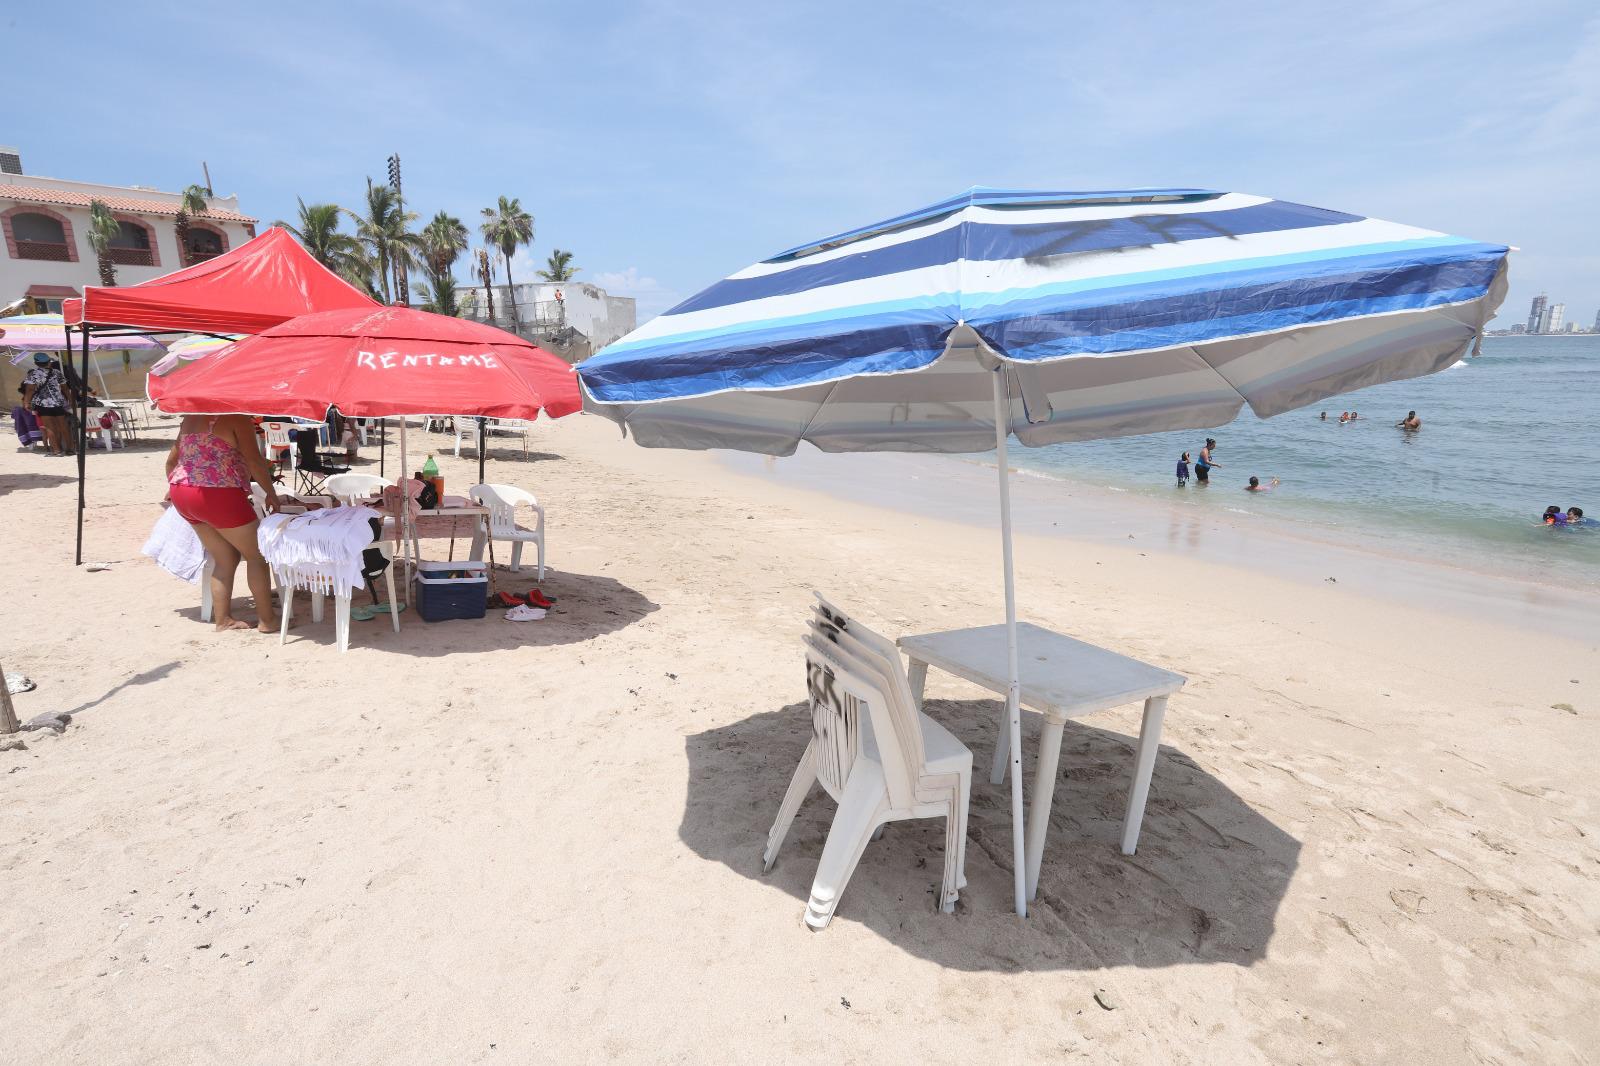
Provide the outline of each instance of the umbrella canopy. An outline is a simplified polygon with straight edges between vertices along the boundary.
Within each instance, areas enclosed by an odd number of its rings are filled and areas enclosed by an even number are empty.
[[[327,269],[300,246],[285,229],[273,227],[236,248],[208,260],[136,285],[121,287],[87,287],[83,298],[63,301],[64,316],[68,324],[119,325],[158,331],[255,334],[302,314],[341,309],[371,309],[381,305]]]
[[[213,355],[239,340],[243,339],[241,335],[217,336],[189,335],[167,345],[167,354],[151,366],[150,372],[159,376],[169,373],[184,363],[199,360]]]
[[[173,374],[149,379],[150,396],[159,410],[170,413],[268,413],[322,420],[332,406],[348,417],[380,417],[410,414],[446,414],[533,419],[543,410],[552,418],[572,413],[582,406],[572,366],[528,341],[494,327],[406,308],[374,307],[305,315],[238,342]]]
[[[826,450],[980,451],[994,447],[989,370],[1004,365],[1009,431],[1029,445],[1221,425],[1247,404],[1263,418],[1367,385],[1442,370],[1471,345],[1503,296],[1506,248],[1374,219],[1250,195],[1186,189],[1033,193],[975,189],[927,208],[798,247],[741,271],[680,304],[585,362],[579,373],[597,411],[629,426],[640,444],[788,454],[803,438]]]
[[[20,363],[34,351],[67,351],[69,346],[65,333],[63,316],[56,314],[31,314],[0,319],[0,347],[13,350],[12,363]],[[141,350],[155,350],[163,347],[157,340],[142,336],[124,336],[120,337],[93,337],[90,343],[90,349]]]
[[[1444,369],[1475,344],[1506,291],[1506,247],[1259,196],[1191,189],[1114,192],[1020,192],[976,188],[938,204],[788,250],[712,285],[579,366],[589,408],[624,425],[642,445],[790,454],[803,439],[825,450],[997,451],[1009,665],[1007,724],[1010,739],[1015,907],[1026,914],[1017,634],[1006,448],[1011,435],[1031,445],[1221,425],[1247,405],[1264,418],[1356,388]]]

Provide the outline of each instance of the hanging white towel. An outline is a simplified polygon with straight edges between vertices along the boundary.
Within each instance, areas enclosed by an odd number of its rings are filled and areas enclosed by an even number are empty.
[[[189,523],[171,506],[164,509],[142,550],[145,555],[153,559],[162,569],[191,584],[199,584],[207,556],[203,546]]]
[[[258,532],[258,545],[283,586],[335,594],[363,587],[362,551],[374,541],[370,520],[382,517],[373,508],[357,506],[324,509],[300,515],[270,515],[261,522]]]

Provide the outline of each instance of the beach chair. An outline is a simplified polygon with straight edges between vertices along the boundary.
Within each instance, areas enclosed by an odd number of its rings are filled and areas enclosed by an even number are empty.
[[[263,431],[263,447],[267,458],[274,463],[282,463],[286,456],[292,476],[295,459],[295,445],[288,425],[280,422],[265,422],[262,427]]]
[[[544,509],[533,494],[516,487],[502,484],[480,484],[469,489],[469,496],[475,503],[488,509],[488,534],[491,541],[499,540],[513,543],[510,572],[519,572],[523,543],[532,543],[537,546],[538,580],[542,582],[545,576],[546,542],[545,538],[546,518]],[[521,504],[532,509],[536,517],[535,524],[531,530],[516,523],[516,509]]]
[[[401,627],[394,580],[394,548],[386,539],[372,541],[363,551],[364,558],[363,571],[371,587],[379,568],[377,564],[381,559],[381,571],[385,581],[387,599],[393,631],[398,635]],[[330,590],[335,600],[336,643],[340,653],[348,652],[351,613],[352,589],[347,586],[341,585]],[[282,589],[280,613],[280,646],[286,642],[293,611],[294,587],[279,585]],[[312,617],[314,622],[321,622],[324,612],[324,597],[330,593],[329,588],[316,584],[308,584],[312,597]]]
[[[322,492],[327,477],[348,472],[349,467],[335,462],[334,458],[318,451],[317,447],[320,437],[320,429],[313,427],[293,430],[295,460],[296,492],[314,494]]]
[[[376,475],[349,472],[328,477],[324,487],[327,493],[339,500],[342,504],[351,505],[376,495],[391,484],[387,479]]]
[[[945,862],[938,903],[940,911],[951,912],[965,883],[964,860],[973,754],[942,726],[917,710],[898,652],[886,639],[844,616],[820,597],[803,638],[813,733],[779,809],[763,855],[764,869],[771,869],[794,818],[814,782],[820,784],[838,804],[818,866],[805,913],[805,924],[817,930],[827,926],[868,842],[890,821],[934,817],[946,819]]]

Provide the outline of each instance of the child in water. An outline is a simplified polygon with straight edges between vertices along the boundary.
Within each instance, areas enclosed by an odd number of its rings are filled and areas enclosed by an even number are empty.
[[[1264,492],[1269,491],[1279,485],[1280,479],[1275,477],[1271,479],[1270,483],[1265,485],[1261,484],[1259,478],[1255,476],[1251,476],[1245,491],[1256,492]]]
[[[1562,512],[1558,505],[1552,505],[1547,508],[1542,517],[1543,524],[1550,526],[1563,526],[1568,523],[1569,515]],[[1580,517],[1582,513],[1580,509],[1579,513]]]
[[[1184,451],[1176,465],[1176,475],[1178,488],[1186,486],[1190,472],[1189,466],[1190,458],[1190,452]]]

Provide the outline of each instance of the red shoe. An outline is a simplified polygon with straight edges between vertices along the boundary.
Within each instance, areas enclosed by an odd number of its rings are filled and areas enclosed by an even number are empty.
[[[553,607],[553,601],[549,599],[537,588],[532,588],[526,595],[525,600],[530,606],[547,609]]]
[[[510,608],[523,604],[525,601],[521,598],[509,592],[501,591],[491,598],[492,604],[499,608]]]

